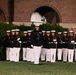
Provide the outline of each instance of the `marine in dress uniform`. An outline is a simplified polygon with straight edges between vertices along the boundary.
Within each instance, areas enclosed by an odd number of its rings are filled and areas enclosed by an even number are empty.
[[[55,62],[56,60],[56,55],[57,43],[57,39],[55,34],[56,32],[57,31],[53,30],[51,32],[51,50],[50,48],[51,52],[51,62]]]
[[[50,51],[51,46],[51,42],[50,31],[46,31],[45,43],[46,53],[46,62],[50,62],[51,60],[50,56],[51,58],[51,49]]]
[[[58,61],[61,61],[62,59],[62,32],[58,32],[57,41],[57,57]]]
[[[23,55],[23,61],[28,60],[26,59],[27,47],[27,31],[22,32],[24,33],[24,34],[21,40],[22,42]]]
[[[74,47],[75,49],[74,45],[75,47],[74,42],[75,42],[74,39],[74,32],[73,31],[69,31],[68,44],[68,62],[73,62],[74,54]]]
[[[68,50],[68,36],[66,31],[63,32],[62,40],[62,44],[63,56],[63,62],[67,62],[67,58]]]
[[[10,30],[7,30],[6,33],[5,41],[6,51],[6,60],[10,60]]]
[[[33,47],[30,45],[32,45],[31,40],[31,36],[32,30],[28,30],[27,41],[27,57],[26,55],[27,61],[33,62],[34,60],[33,51]]]
[[[46,50],[45,41],[46,34],[44,30],[42,32],[44,43],[43,41],[43,45],[41,53],[41,61],[45,61],[46,54]]]
[[[32,33],[32,44],[34,52],[34,64],[39,64],[39,60],[42,48],[43,42],[43,37],[42,33],[39,29],[39,25],[37,25],[39,24],[35,25],[35,29]]]
[[[19,62],[19,57],[21,45],[20,32],[20,30],[19,29],[15,29],[15,34],[14,47],[14,60],[15,62]]]
[[[75,37],[74,35],[75,43],[74,42],[75,45],[75,62],[76,60],[76,31],[75,33]]]
[[[14,42],[16,37],[15,34],[15,29],[14,29],[10,31],[12,32],[11,33],[10,46],[10,61],[14,61],[15,56],[14,58],[14,50],[15,52],[14,47],[15,42],[14,44]]]

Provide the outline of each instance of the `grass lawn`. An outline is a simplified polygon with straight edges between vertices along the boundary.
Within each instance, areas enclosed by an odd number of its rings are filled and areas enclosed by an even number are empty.
[[[59,62],[53,63],[49,63],[41,62],[40,65],[33,65],[35,64],[28,62],[30,63],[24,62],[22,62],[22,61],[18,63],[12,62],[0,61],[0,75],[76,75],[76,62],[72,63],[63,63]]]

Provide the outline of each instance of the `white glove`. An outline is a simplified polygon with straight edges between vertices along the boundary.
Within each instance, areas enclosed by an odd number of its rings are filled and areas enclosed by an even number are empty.
[[[19,41],[20,39],[21,38],[16,39]]]
[[[44,45],[40,46],[43,47],[43,46]]]
[[[51,44],[51,42],[48,43]]]
[[[19,43],[22,43],[20,40]]]
[[[64,43],[66,42],[61,42]]]
[[[70,42],[73,43],[74,43],[74,39],[73,41]]]
[[[53,39],[53,41],[56,41],[56,39]]]
[[[57,44],[57,42],[54,43]]]
[[[76,42],[74,43],[75,45],[76,43]]]
[[[33,45],[30,46],[33,47]]]

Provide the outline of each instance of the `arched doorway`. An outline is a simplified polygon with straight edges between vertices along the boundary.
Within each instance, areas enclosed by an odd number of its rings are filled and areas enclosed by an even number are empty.
[[[49,23],[56,24],[60,23],[60,18],[58,12],[52,8],[47,6],[43,6],[38,8],[34,11],[35,14],[35,12],[40,14],[42,17],[42,21],[45,21]],[[32,15],[33,15],[33,14],[32,13]],[[31,20],[32,20],[32,19],[31,18]]]
[[[5,22],[6,21],[5,16],[5,15],[1,9],[0,10],[0,22]]]

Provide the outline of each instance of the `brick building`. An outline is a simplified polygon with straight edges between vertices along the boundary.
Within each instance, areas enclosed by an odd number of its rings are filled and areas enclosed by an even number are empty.
[[[20,25],[19,24],[31,25],[31,17],[34,12],[38,12],[41,16],[45,16],[45,17],[47,21],[47,22],[54,23],[59,23],[61,26],[71,28],[71,27],[75,29],[76,27],[76,1],[74,0],[0,0],[0,21],[8,22],[16,24]]]

